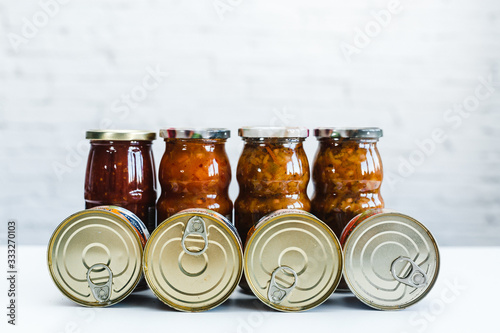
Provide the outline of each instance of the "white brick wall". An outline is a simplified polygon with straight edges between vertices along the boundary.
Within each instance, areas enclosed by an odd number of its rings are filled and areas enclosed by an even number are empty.
[[[83,182],[88,144],[83,138],[86,129],[99,127],[103,119],[112,119],[113,128],[142,128],[155,130],[167,126],[225,126],[234,132],[226,147],[235,168],[242,144],[235,131],[242,125],[275,124],[314,126],[381,126],[386,134],[379,144],[387,175],[397,175],[401,157],[406,159],[419,148],[414,142],[429,139],[434,128],[442,128],[448,137],[410,175],[392,186],[386,181],[382,190],[387,206],[415,216],[431,228],[441,245],[500,245],[500,2],[496,0],[468,1],[401,0],[398,13],[348,62],[341,51],[341,42],[353,45],[356,32],[376,23],[373,13],[387,9],[390,1],[372,0],[350,2],[322,0],[300,1],[229,0],[213,1],[71,1],[54,8],[55,0],[41,1],[58,12],[30,38],[23,37],[24,18],[33,23],[33,15],[44,18],[39,1],[0,0],[0,185],[0,221],[15,217],[20,223],[20,239],[25,243],[46,243],[54,227],[68,215],[83,208]],[[141,83],[149,68],[157,66],[170,74],[162,83],[125,116],[112,107]],[[448,109],[474,95],[480,77],[487,78],[491,75],[495,92],[481,101],[456,129],[443,117]],[[10,42],[13,33],[27,39],[16,52]],[[58,178],[52,164],[71,164],[70,170]],[[221,20],[213,4],[233,4]],[[312,161],[317,140],[310,138],[305,146]],[[155,155],[158,163],[164,147],[159,140],[155,145]],[[232,198],[238,194],[237,183],[233,181],[231,188]],[[6,239],[3,227],[0,236]]]

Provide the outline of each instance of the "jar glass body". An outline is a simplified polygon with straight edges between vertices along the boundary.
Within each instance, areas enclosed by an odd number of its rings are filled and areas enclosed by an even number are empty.
[[[250,229],[256,225],[261,218],[270,213],[280,209],[298,209],[310,211],[311,203],[307,193],[307,186],[310,178],[309,163],[303,147],[304,138],[244,138],[245,142],[244,148],[239,160],[237,170],[237,179],[239,186],[239,195],[235,202],[235,225],[244,244]]]
[[[312,200],[312,213],[326,223],[334,232],[339,239],[344,228],[352,218],[368,209],[385,207],[380,192],[380,188],[383,178],[383,167],[377,145],[377,139],[320,138],[318,148],[313,166],[313,182],[315,190]]]
[[[142,220],[151,234],[156,226],[156,217],[155,206],[157,193],[156,188],[156,176],[154,159],[152,149],[152,141],[123,141],[91,140],[91,145],[87,165],[85,181],[85,209],[103,205],[114,205],[128,209]]]
[[[159,223],[182,210],[190,208],[204,208],[213,210],[223,215],[231,221],[233,205],[229,197],[228,191],[231,178],[231,170],[229,160],[225,148],[226,139],[210,139],[192,138],[188,139],[172,138],[165,138],[165,152],[160,163],[159,172],[159,179],[161,186],[161,194],[157,203],[158,219]]]

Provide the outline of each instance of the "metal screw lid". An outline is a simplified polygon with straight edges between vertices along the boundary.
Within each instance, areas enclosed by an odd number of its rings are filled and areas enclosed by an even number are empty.
[[[165,129],[160,129],[160,137],[165,138],[190,139],[226,139],[230,137],[230,130],[225,128],[169,128]]]
[[[374,127],[354,128],[345,128],[325,127],[320,128],[314,128],[314,135],[318,138],[348,138],[371,139],[377,139],[383,136],[383,132],[382,129]]]
[[[238,136],[245,138],[307,138],[309,135],[309,130],[304,127],[243,127],[238,129]]]
[[[86,132],[86,139],[94,140],[119,141],[151,141],[156,139],[156,134],[157,133],[143,130],[90,130]]]

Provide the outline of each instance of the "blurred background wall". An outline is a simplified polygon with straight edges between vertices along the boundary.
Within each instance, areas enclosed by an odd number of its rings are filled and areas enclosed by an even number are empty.
[[[186,1],[47,0],[35,1],[0,0],[0,222],[14,217],[19,223],[19,240],[23,243],[46,244],[55,226],[73,212],[83,209],[83,183],[89,143],[84,139],[85,130],[93,128],[132,128],[157,130],[162,127],[181,126],[229,127],[233,132],[226,146],[234,169],[243,146],[236,129],[243,125],[358,126],[379,126],[385,131],[379,145],[385,169],[385,178],[382,193],[387,206],[416,217],[429,227],[441,245],[500,245],[500,2],[496,0],[465,1],[432,0],[366,0],[354,1],[308,0],[220,0]],[[312,163],[317,144],[316,138],[307,139],[306,150]],[[159,139],[154,146],[157,163],[163,154],[163,143]],[[234,176],[230,191],[233,199],[239,191]],[[0,233],[4,242],[6,229],[2,227]]]

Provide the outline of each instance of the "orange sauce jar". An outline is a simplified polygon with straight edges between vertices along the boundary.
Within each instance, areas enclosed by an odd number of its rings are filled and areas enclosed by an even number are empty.
[[[377,208],[384,208],[384,202],[380,193],[380,188],[383,178],[383,166],[377,146],[378,139],[384,134],[380,128],[316,128],[314,133],[320,143],[315,158],[313,166],[313,181],[315,190],[312,200],[312,207],[311,212],[327,224],[339,239],[344,228],[352,218],[368,209]]]
[[[160,137],[164,138],[165,144],[165,152],[160,163],[159,172],[159,180],[161,187],[161,194],[157,202],[157,214],[159,223],[171,216],[185,209],[192,208],[203,208],[215,211],[223,215],[231,221],[233,204],[229,197],[228,191],[231,178],[231,170],[229,160],[225,148],[226,141],[230,136],[229,129],[209,128],[196,129],[192,128],[172,128],[160,130]]]
[[[248,233],[259,221],[263,216],[280,209],[297,209],[309,211],[311,207],[311,203],[307,193],[307,186],[309,182],[310,174],[308,160],[304,150],[303,143],[308,135],[308,129],[297,127],[245,127],[239,129],[239,135],[244,139],[244,147],[237,166],[237,179],[240,191],[235,203],[235,226],[244,244],[246,243]],[[243,276],[240,286],[246,291],[250,290]]]
[[[315,190],[312,200],[311,213],[326,223],[340,240],[342,232],[351,219],[369,209],[378,208],[384,208],[384,202],[380,192],[380,188],[383,178],[383,166],[377,146],[378,139],[384,134],[380,128],[316,128],[314,134],[320,143],[315,158],[313,166],[313,181]],[[339,292],[349,290],[343,278],[338,287]]]

